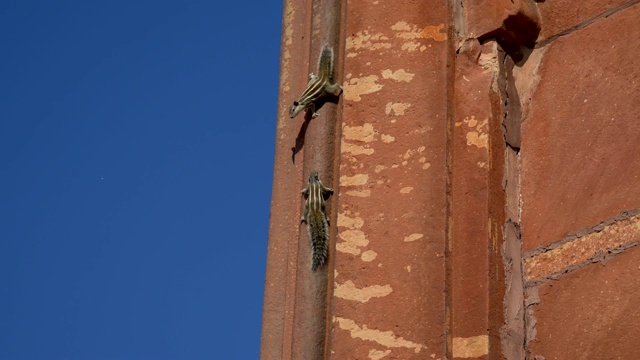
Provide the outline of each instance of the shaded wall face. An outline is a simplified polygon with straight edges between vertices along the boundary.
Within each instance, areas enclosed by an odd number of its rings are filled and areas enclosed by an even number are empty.
[[[638,248],[640,241],[640,105],[640,33],[640,3],[636,1],[544,1],[456,1],[452,2],[285,0],[279,108],[261,359],[631,359],[640,357],[633,340],[640,334],[640,310],[632,304],[640,292]],[[310,271],[310,247],[306,228],[298,222],[304,199],[299,194],[311,170],[318,170],[322,181],[336,191],[327,204],[330,220],[329,265],[318,272]],[[309,72],[315,72],[319,51],[324,43],[334,47],[336,78],[345,88],[337,103],[328,102],[318,110],[319,118],[288,118],[287,109],[306,86]]]

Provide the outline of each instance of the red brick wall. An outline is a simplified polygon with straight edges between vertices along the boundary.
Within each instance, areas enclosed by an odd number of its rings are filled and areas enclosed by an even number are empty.
[[[639,1],[477,1],[429,2],[413,0],[384,1],[285,0],[279,109],[264,310],[261,359],[640,359],[640,350],[635,344],[640,332],[640,311],[633,300],[640,295],[640,158],[638,154],[640,134],[640,6]],[[331,223],[330,266],[318,272],[310,271],[309,238],[299,221],[303,200],[300,193],[310,172],[316,169],[335,193],[329,202]],[[338,103],[325,103],[316,119],[288,118],[287,109],[306,86],[308,72],[315,72],[318,53],[324,43],[335,48],[337,77],[345,89]]]

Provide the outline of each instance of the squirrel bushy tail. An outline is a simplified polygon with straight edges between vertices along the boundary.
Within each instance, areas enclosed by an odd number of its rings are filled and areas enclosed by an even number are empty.
[[[312,270],[314,271],[324,266],[327,260],[328,246],[328,224],[324,216],[310,216],[309,221],[314,223],[309,223],[309,234],[312,244]]]

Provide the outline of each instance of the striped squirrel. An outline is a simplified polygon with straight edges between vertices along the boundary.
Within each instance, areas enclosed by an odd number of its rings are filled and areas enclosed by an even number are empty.
[[[307,108],[311,110],[311,117],[315,119],[318,115],[316,112],[316,103],[322,98],[329,95],[339,96],[342,91],[342,87],[333,80],[334,72],[333,66],[334,60],[333,49],[324,44],[318,63],[318,75],[310,74],[308,85],[298,100],[293,102],[293,104],[288,111],[291,119]]]
[[[306,200],[304,210],[304,214],[300,220],[307,224],[309,236],[311,240],[312,250],[312,270],[314,271],[321,267],[326,263],[327,257],[329,234],[329,220],[326,214],[326,201],[333,193],[333,189],[324,186],[320,179],[317,171],[312,171],[309,177],[308,186],[301,191]]]

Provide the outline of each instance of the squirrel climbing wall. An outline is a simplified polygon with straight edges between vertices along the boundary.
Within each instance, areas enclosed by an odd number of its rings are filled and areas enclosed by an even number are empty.
[[[640,162],[637,152],[640,135],[640,22],[640,1],[428,1],[407,0],[389,1],[285,0],[284,7],[280,91],[261,350],[261,359],[640,359],[635,341],[640,333],[640,310],[633,301],[640,296]],[[300,194],[313,170],[335,194],[327,201],[330,230],[328,265],[314,272],[310,264],[311,243],[300,217],[306,200]],[[342,96],[318,106],[316,119],[308,114],[289,119],[288,109],[304,90],[324,44],[333,49],[336,81],[344,86]]]

